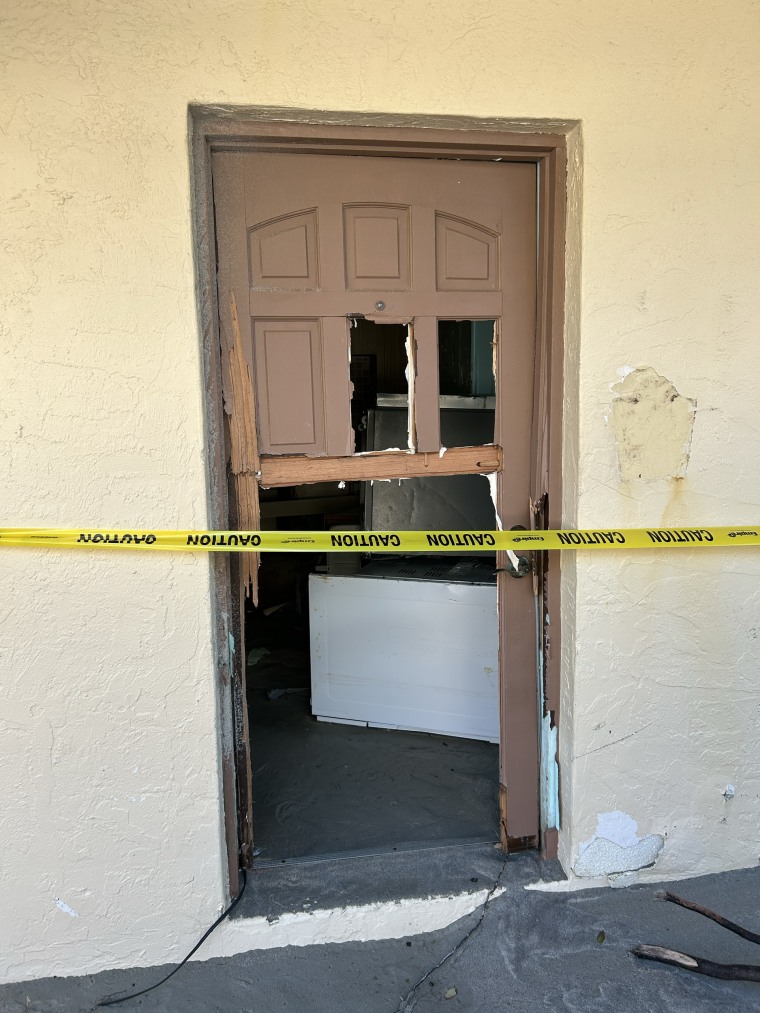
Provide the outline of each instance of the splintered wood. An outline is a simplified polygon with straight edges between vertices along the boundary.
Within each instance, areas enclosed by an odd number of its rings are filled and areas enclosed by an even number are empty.
[[[226,406],[229,415],[230,435],[230,465],[233,476],[237,514],[237,527],[241,530],[258,530],[260,523],[258,477],[259,463],[255,418],[255,405],[253,387],[249,369],[244,355],[235,295],[230,293],[230,314],[233,344],[228,349],[231,392],[231,404]],[[258,605],[258,577],[259,553],[241,553],[240,558],[241,577],[247,596],[252,598],[254,605]]]

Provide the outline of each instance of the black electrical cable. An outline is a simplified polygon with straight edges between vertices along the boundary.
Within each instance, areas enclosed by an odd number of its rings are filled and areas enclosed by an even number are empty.
[[[114,1006],[143,995],[161,986],[180,970],[222,921],[228,917],[242,898],[247,884],[247,874],[245,869],[241,869],[243,883],[240,891],[235,899],[230,905],[217,919],[204,934],[193,948],[176,967],[157,983],[145,989],[117,998],[107,998],[100,1001],[96,1004],[96,1008]]]

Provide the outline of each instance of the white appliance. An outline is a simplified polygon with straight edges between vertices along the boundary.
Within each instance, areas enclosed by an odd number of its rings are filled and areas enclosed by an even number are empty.
[[[419,558],[375,561],[356,576],[309,575],[312,713],[321,720],[426,732],[499,742],[497,601],[493,563],[480,560],[434,560]]]

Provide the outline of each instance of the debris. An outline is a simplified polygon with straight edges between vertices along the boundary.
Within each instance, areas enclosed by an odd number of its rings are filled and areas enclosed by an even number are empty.
[[[678,967],[708,976],[726,980],[739,980],[760,982],[760,966],[736,964],[722,964],[663,947],[643,944],[632,950],[633,954],[641,958],[671,964]]]
[[[605,942],[606,938],[606,934],[604,930],[600,930],[597,935],[596,939],[597,943],[601,945]]]
[[[444,998],[448,1000],[449,999],[454,999],[457,995],[457,991],[456,987],[450,987],[444,994]]]
[[[704,975],[726,980],[739,980],[760,982],[760,966],[752,965],[719,963],[661,946],[642,944],[630,951],[636,956],[641,958],[669,964]],[[753,943],[760,945],[760,933],[753,932],[703,906],[666,891],[660,891],[655,895],[655,899],[671,902],[702,915],[735,934]]]
[[[261,648],[254,648],[250,650],[247,655],[247,666],[250,667],[254,666],[264,657],[270,654],[270,652],[267,648],[263,647]]]

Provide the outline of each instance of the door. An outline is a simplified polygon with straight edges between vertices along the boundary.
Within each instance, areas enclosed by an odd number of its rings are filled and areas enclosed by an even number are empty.
[[[218,251],[218,292],[223,334],[233,327],[228,307],[237,305],[242,346],[254,381],[258,447],[263,469],[268,459],[291,456],[335,460],[352,456],[349,361],[351,319],[362,316],[380,323],[400,322],[410,325],[409,367],[410,445],[424,475],[423,455],[440,452],[439,320],[495,320],[496,416],[494,442],[501,447],[503,464],[496,478],[497,512],[504,527],[529,523],[536,314],[536,166],[532,163],[252,152],[214,152],[212,163]],[[502,839],[535,839],[538,828],[534,582],[509,578],[506,558],[499,554],[500,701],[501,721],[500,763]],[[320,481],[312,462],[304,481]]]

